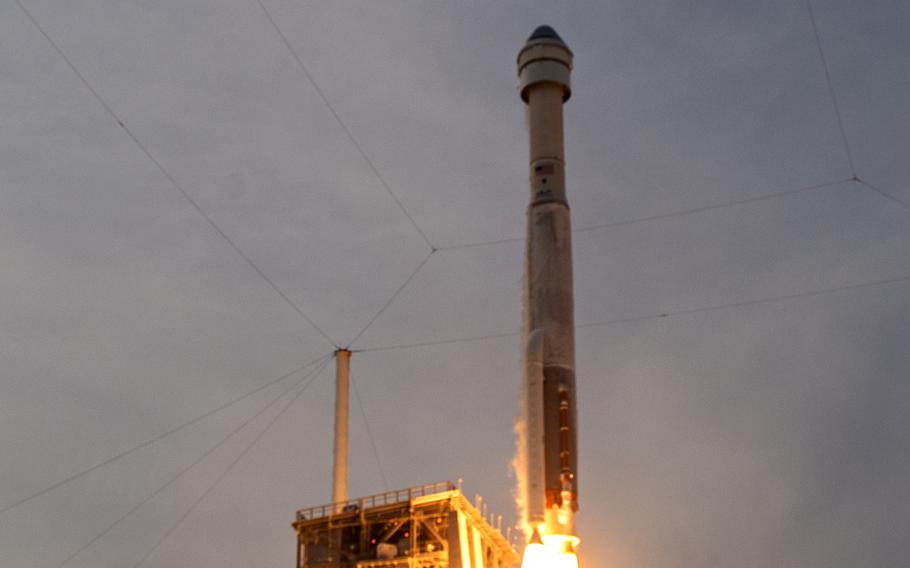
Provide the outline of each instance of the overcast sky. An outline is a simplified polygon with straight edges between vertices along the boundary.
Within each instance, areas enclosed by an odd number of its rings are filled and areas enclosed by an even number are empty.
[[[576,53],[572,100],[566,105],[567,185],[576,231],[575,260],[580,439],[581,561],[586,567],[901,568],[910,562],[910,242],[910,10],[906,1],[815,1],[813,6],[842,128],[804,1],[350,2],[273,0],[20,0],[2,0],[0,18],[0,510],[0,565],[11,568],[76,567],[291,567],[294,557],[293,512],[330,499],[332,363],[294,400],[301,370],[206,418],[11,509],[23,499],[240,397],[354,341],[352,370],[364,411],[352,407],[352,496],[458,477],[511,524],[515,518],[509,465],[518,410],[522,266],[527,146],[523,108],[516,91],[515,54],[536,25],[552,24]],[[367,417],[382,468],[377,463],[362,415]]]

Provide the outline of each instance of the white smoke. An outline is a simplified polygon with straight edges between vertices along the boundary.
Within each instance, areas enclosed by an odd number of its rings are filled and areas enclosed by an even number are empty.
[[[526,540],[531,537],[527,520],[527,471],[526,440],[527,432],[524,399],[524,386],[522,392],[522,407],[521,416],[515,421],[513,429],[516,437],[516,450],[510,464],[515,480],[515,486],[513,490],[513,496],[515,500],[517,516],[517,527],[525,534]]]
[[[529,296],[527,239],[526,235],[526,247],[521,285],[522,289],[522,332],[520,342],[521,357],[520,382],[520,413],[513,427],[516,439],[516,449],[511,464],[516,484],[513,495],[516,504],[517,520],[517,528],[523,532],[527,541],[531,535],[527,514],[527,494],[528,488],[527,469],[527,402],[528,398],[526,373],[527,365],[527,339],[530,325],[529,318]],[[528,116],[525,112],[526,128]]]

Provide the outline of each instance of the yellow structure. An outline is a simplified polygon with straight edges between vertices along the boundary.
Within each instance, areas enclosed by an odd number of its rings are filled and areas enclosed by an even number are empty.
[[[465,497],[457,486],[450,481],[384,493],[368,497],[299,510],[293,526],[297,534],[297,568],[517,568],[520,559],[508,540]]]

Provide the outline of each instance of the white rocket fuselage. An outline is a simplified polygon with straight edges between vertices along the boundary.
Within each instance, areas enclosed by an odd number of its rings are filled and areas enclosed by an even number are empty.
[[[531,36],[518,55],[518,68],[521,98],[526,102],[530,143],[530,203],[528,208],[524,290],[525,312],[523,334],[525,348],[526,490],[527,522],[541,535],[575,535],[574,516],[578,506],[576,389],[575,383],[574,303],[570,214],[565,189],[563,129],[563,104],[571,95],[569,78],[572,67],[572,53],[553,29],[542,25]]]

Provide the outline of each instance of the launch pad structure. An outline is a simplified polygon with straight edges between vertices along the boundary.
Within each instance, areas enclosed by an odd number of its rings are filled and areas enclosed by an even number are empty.
[[[473,506],[453,482],[442,482],[393,491],[358,499],[298,510],[293,526],[297,534],[297,568],[516,568],[519,563],[519,556],[498,527],[494,527],[477,507]]]

